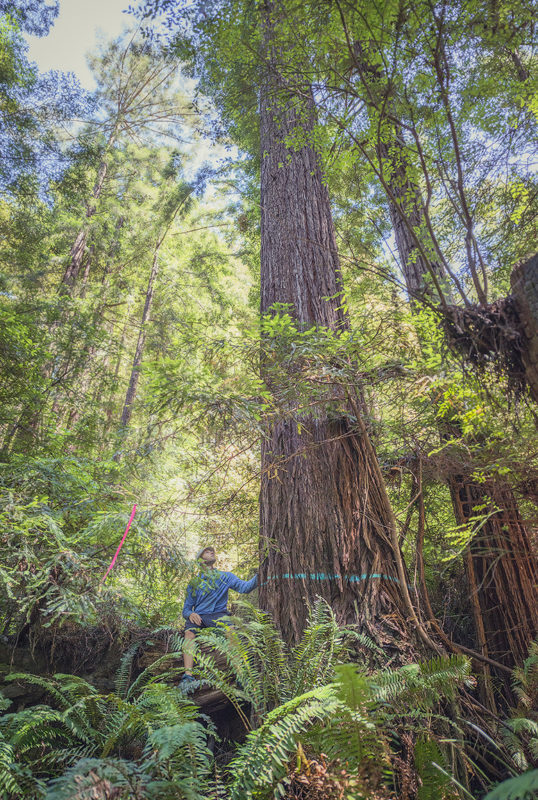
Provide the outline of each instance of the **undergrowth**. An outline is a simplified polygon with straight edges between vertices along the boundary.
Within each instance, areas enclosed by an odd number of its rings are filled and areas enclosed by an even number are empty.
[[[456,713],[462,688],[474,686],[469,660],[461,656],[440,657],[394,669],[370,671],[351,661],[354,645],[376,647],[350,629],[338,627],[330,608],[320,601],[313,607],[305,633],[296,648],[288,649],[267,616],[246,603],[232,625],[202,631],[195,641],[195,670],[199,681],[221,690],[235,707],[246,729],[246,736],[227,765],[217,764],[211,747],[218,737],[213,725],[178,683],[182,673],[182,636],[171,637],[169,651],[136,675],[134,668],[137,644],[129,648],[122,659],[113,693],[102,694],[80,676],[62,674],[46,677],[14,672],[7,680],[28,683],[41,691],[43,703],[11,712],[10,701],[3,699],[0,721],[0,793],[7,800],[88,800],[93,799],[186,800],[268,800],[279,797],[294,800],[387,800],[409,798],[432,800],[481,797],[489,789],[488,800],[531,798],[538,785],[538,771],[532,769],[536,755],[536,705],[538,645],[534,644],[525,666],[513,676],[520,703],[511,718],[500,723],[498,747],[506,758],[506,782],[474,793],[473,775],[481,772],[465,749],[464,720]]]

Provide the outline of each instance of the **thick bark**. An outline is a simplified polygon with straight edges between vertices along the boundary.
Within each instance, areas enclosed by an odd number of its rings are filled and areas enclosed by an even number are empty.
[[[303,630],[308,604],[319,594],[329,602],[341,621],[357,621],[380,636],[379,623],[392,614],[392,624],[405,630],[402,614],[405,599],[401,592],[407,589],[397,546],[395,550],[396,525],[376,457],[363,422],[351,422],[361,403],[345,397],[335,389],[327,399],[334,406],[331,414],[323,402],[315,415],[301,416],[300,425],[290,415],[274,424],[263,445],[260,508],[262,567],[260,573],[260,603],[271,614],[288,642],[296,640]],[[267,62],[261,93],[261,311],[266,314],[274,303],[286,303],[300,328],[325,325],[335,331],[348,326],[342,303],[341,277],[328,196],[315,151],[308,144],[296,149],[286,147],[285,139],[298,127],[309,136],[315,121],[314,106],[309,87],[290,94],[279,75],[268,15],[274,16],[275,4],[267,2],[264,7]]]
[[[538,632],[538,568],[529,544],[528,534],[520,515],[512,490],[506,483],[491,479],[484,484],[477,484],[467,476],[454,476],[449,482],[458,524],[468,524],[475,507],[480,507],[480,513],[488,517],[475,534],[468,548],[466,564],[469,577],[480,648],[483,654],[509,667],[522,664],[528,654],[529,646]]]
[[[534,256],[516,265],[511,276],[511,286],[514,302],[520,319],[523,335],[522,359],[525,370],[526,382],[533,400],[538,403],[538,253]]]

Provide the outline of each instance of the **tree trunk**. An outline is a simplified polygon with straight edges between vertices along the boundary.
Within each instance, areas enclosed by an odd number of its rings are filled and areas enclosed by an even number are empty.
[[[158,258],[160,247],[162,243],[162,238],[158,243],[154,253],[150,274],[147,287],[144,307],[141,320],[138,338],[132,365],[130,377],[121,417],[121,428],[124,429],[128,427],[132,415],[133,405],[136,396],[147,331],[147,324],[150,315],[153,299],[156,279],[158,272]]]
[[[86,219],[88,220],[79,231],[70,252],[70,258],[60,286],[60,292],[71,292],[77,281],[86,251],[86,245],[91,225],[90,221],[97,209],[97,202],[101,195],[104,183],[108,170],[107,154],[115,142],[117,135],[117,131],[115,127],[107,142],[100,164],[90,200],[86,204]],[[89,256],[86,266],[89,274],[90,262],[91,258]]]
[[[511,668],[522,663],[527,656],[530,644],[538,631],[538,568],[524,523],[519,513],[516,498],[507,482],[491,476],[483,485],[471,480],[472,467],[468,473],[450,477],[449,483],[457,524],[468,525],[475,514],[473,507],[486,505],[488,517],[470,543],[465,562],[471,594],[471,600],[479,648],[483,654]],[[420,210],[423,206],[419,190],[406,175],[404,155],[400,155],[390,171],[391,188],[395,197],[401,198],[401,205],[390,202],[392,223],[406,215],[419,230],[425,223],[420,220]],[[414,245],[401,226],[395,228],[395,234],[409,294],[414,297],[424,281],[427,265],[414,251]],[[441,439],[462,434],[456,422],[447,423],[453,429],[447,433],[441,421],[440,428]],[[385,145],[385,154],[399,154],[401,146],[389,147]]]
[[[484,485],[473,482],[469,476],[458,475],[450,479],[450,486],[457,522],[467,526],[471,517],[477,516],[474,507],[480,507],[479,515],[486,515],[488,519],[478,529],[469,545],[466,563],[472,591],[475,586],[477,606],[473,603],[478,628],[483,628],[485,642],[478,641],[483,654],[511,668],[522,663],[528,655],[529,646],[538,632],[538,568],[530,548],[527,531],[522,520],[511,488],[504,481],[489,479]]]
[[[514,301],[522,327],[523,336],[522,359],[525,370],[525,378],[530,394],[534,401],[538,403],[538,253],[532,257],[516,265],[511,273],[511,288]]]
[[[342,622],[358,622],[381,639],[380,623],[399,629],[395,637],[407,638],[402,612],[407,587],[398,548],[394,548],[396,525],[376,456],[362,420],[354,421],[359,405],[358,399],[348,398],[337,388],[318,411],[296,421],[291,415],[274,423],[263,444],[260,508],[261,542],[260,603],[271,614],[288,642],[296,641],[304,627],[308,606],[318,594],[328,601]],[[315,151],[308,144],[297,149],[286,147],[285,138],[299,128],[308,136],[315,122],[315,109],[309,87],[291,95],[278,71],[273,26],[278,10],[275,3],[266,1],[263,7],[266,56],[265,74],[260,96],[261,146],[261,312],[266,315],[274,303],[285,303],[301,329],[323,325],[335,331],[346,329],[348,322],[342,306],[341,276],[328,197]]]
[[[407,162],[404,149],[400,140],[400,132],[396,129],[393,141],[387,144],[381,137],[378,142],[378,155],[381,173],[388,172],[385,177],[391,194],[389,201],[389,211],[408,292],[413,305],[424,296],[440,298],[431,283],[432,279],[441,285],[446,280],[446,274],[435,253],[432,245],[427,244],[430,238],[425,223],[425,208],[419,193],[413,192],[409,193],[409,179],[407,173]]]
[[[136,395],[140,374],[140,370],[146,338],[147,326],[152,306],[156,279],[158,272],[158,260],[160,250],[174,222],[182,209],[188,208],[188,201],[194,190],[194,187],[186,185],[186,192],[177,203],[165,224],[165,226],[157,240],[154,248],[152,266],[148,282],[145,301],[135,353],[121,418],[121,429],[125,431],[129,424],[132,414],[132,408]],[[116,454],[115,460],[119,460],[119,454]]]

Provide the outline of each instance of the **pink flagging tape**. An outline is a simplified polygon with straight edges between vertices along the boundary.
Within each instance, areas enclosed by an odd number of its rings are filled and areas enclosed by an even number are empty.
[[[103,577],[101,582],[103,583],[113,567],[115,563],[119,553],[123,545],[132,522],[135,515],[137,506],[136,507],[136,503],[133,507],[130,518],[127,525],[126,529],[122,538],[115,554],[106,572]]]

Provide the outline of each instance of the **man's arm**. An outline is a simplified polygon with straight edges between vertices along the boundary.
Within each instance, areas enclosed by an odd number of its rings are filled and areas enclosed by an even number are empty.
[[[228,573],[229,578],[228,583],[229,588],[240,593],[249,593],[257,586],[257,582],[258,578],[257,574],[252,577],[249,581],[245,581],[239,578],[232,573]]]
[[[182,616],[187,620],[193,611],[194,603],[194,594],[193,589],[190,584],[187,589],[187,592],[182,612]]]

